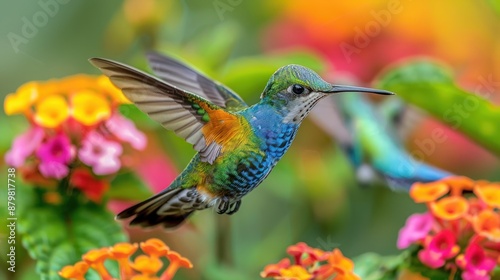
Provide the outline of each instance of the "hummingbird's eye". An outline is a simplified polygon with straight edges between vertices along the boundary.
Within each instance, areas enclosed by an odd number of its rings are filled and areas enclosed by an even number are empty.
[[[298,84],[296,84],[292,85],[289,89],[289,91],[293,92],[295,94],[299,94],[297,95],[303,94],[308,92],[308,90],[302,86]]]

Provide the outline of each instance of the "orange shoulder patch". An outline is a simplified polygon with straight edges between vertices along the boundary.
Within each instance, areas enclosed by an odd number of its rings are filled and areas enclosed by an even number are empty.
[[[213,109],[205,104],[199,104],[207,113],[209,117],[209,121],[203,126],[202,130],[207,146],[214,142],[223,147],[222,148],[222,153],[226,150],[231,150],[245,143],[249,138],[251,131],[250,127],[247,121],[240,116],[228,112],[223,109]]]

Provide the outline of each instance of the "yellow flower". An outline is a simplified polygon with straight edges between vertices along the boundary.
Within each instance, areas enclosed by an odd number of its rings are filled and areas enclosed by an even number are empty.
[[[306,269],[299,265],[293,265],[288,268],[281,269],[280,274],[281,277],[278,277],[278,279],[286,279],[303,280],[307,280],[312,279],[312,274],[308,273]]]
[[[490,207],[495,208],[500,208],[500,184],[488,183],[482,183],[484,184],[479,184],[475,186],[474,191],[477,197],[478,197],[485,203]]]
[[[84,100],[83,104],[76,103],[76,120],[83,120],[82,124],[95,123],[105,118],[109,117],[109,113],[111,104],[115,107],[116,105],[124,103],[131,103],[118,88],[117,89],[105,75],[95,76],[80,74],[58,79],[53,79],[43,82],[28,82],[18,88],[16,92],[6,96],[4,103],[4,109],[7,115],[11,115],[21,113],[25,113],[27,117],[31,117],[30,109],[35,105],[44,104],[59,95],[59,100],[64,99],[69,99],[75,95]],[[50,103],[50,105],[42,108],[53,113],[60,109],[56,106],[51,106],[56,104]],[[88,101],[89,94],[81,95],[82,92],[88,93],[92,91],[92,97],[99,95],[93,102]],[[49,128],[55,127],[54,120],[49,121]],[[90,104],[97,105],[95,110],[90,110]],[[47,117],[46,112],[41,112],[41,118]],[[67,109],[68,105],[61,108]],[[65,114],[58,114],[59,117]],[[42,123],[47,120],[43,120]]]
[[[430,208],[433,214],[437,217],[444,220],[455,220],[460,218],[464,216],[467,212],[469,207],[468,202],[465,198],[457,196],[451,196],[443,198],[436,202],[432,202]]]
[[[33,102],[37,99],[38,95],[38,84],[35,82],[29,82],[19,87],[16,93],[12,93],[7,96],[4,103],[4,109],[7,115],[10,115],[27,112],[33,104]]]
[[[34,117],[34,121],[42,127],[51,128],[57,127],[67,119],[69,115],[69,110],[67,102],[62,96],[52,95],[54,96],[49,96],[36,103],[36,108]]]
[[[101,95],[93,91],[88,90],[84,90],[74,94],[71,99],[73,110],[72,112],[74,119],[85,125],[89,126],[94,125],[105,119],[109,118],[111,114],[111,110],[109,102]]]
[[[119,89],[114,85],[111,82],[107,76],[102,75],[97,78],[97,83],[99,87],[99,89],[105,93],[115,102],[122,104],[129,104],[131,103],[123,94],[120,89]]]

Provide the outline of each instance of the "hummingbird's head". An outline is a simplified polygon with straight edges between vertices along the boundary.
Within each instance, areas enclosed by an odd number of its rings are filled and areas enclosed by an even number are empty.
[[[334,93],[347,92],[364,92],[387,95],[392,95],[393,93],[388,91],[352,86],[334,85],[325,81],[316,73],[311,69],[298,65],[291,64],[283,67],[277,70],[270,78],[261,96],[261,102],[268,103],[275,107],[285,115],[284,122],[300,123],[308,114],[320,99]]]

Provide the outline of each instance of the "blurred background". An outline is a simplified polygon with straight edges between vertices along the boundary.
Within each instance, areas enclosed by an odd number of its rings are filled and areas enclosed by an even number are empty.
[[[181,58],[236,91],[250,104],[256,103],[270,75],[281,66],[292,63],[308,66],[330,81],[347,76],[361,85],[370,86],[385,69],[412,57],[431,57],[449,66],[455,75],[457,84],[471,92],[480,93],[495,105],[500,104],[500,2],[495,0],[467,1],[450,1],[371,0],[360,2],[282,0],[278,1],[249,0],[178,1],[156,0],[99,1],[41,0],[29,1],[2,2],[0,12],[0,57],[2,62],[0,92],[3,98],[28,81],[58,78],[80,73],[101,74],[86,61],[91,57],[106,57],[146,70],[145,51],[155,50]],[[168,245],[193,261],[195,268],[191,271],[180,271],[181,279],[255,279],[265,265],[276,262],[285,256],[286,247],[300,241],[325,250],[340,248],[346,256],[353,257],[369,251],[384,255],[397,254],[396,237],[408,215],[425,209],[414,204],[405,192],[393,192],[381,182],[361,186],[356,179],[355,171],[335,141],[308,117],[304,122],[290,150],[260,187],[244,198],[240,211],[228,220],[219,220],[213,211],[204,211],[194,216],[189,224],[174,232],[130,230],[131,241],[140,241],[153,236],[164,239]],[[500,180],[500,163],[497,157],[446,125],[419,111],[419,121],[409,128],[403,140],[408,151],[416,154],[423,148],[416,144],[428,138],[435,127],[443,128],[448,140],[419,158],[447,171],[477,179]],[[121,108],[124,115],[134,120],[148,136],[149,145],[135,166],[154,193],[166,187],[186,165],[195,153],[191,146],[153,122],[129,105]],[[22,116],[7,117],[1,112],[0,151],[2,155],[8,150],[15,135],[25,130],[28,124]],[[115,209],[123,208],[123,204],[112,202],[109,206]],[[29,263],[19,271],[32,269]]]

